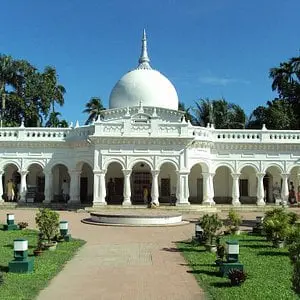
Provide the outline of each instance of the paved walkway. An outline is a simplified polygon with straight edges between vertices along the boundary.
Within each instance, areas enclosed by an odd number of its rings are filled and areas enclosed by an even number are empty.
[[[200,300],[205,298],[203,292],[199,287],[193,275],[189,273],[184,260],[180,253],[176,251],[174,242],[191,238],[194,232],[194,224],[170,227],[118,227],[89,225],[81,223],[81,219],[89,217],[88,213],[75,213],[62,211],[61,218],[69,221],[69,225],[72,236],[86,240],[87,242],[78,253],[50,283],[48,287],[40,293],[38,300],[81,299],[91,300],[95,299],[112,300],[170,300]],[[30,227],[35,227],[34,218],[36,210],[14,210],[16,222],[21,220],[29,223]],[[1,222],[5,222],[7,211],[1,210]]]

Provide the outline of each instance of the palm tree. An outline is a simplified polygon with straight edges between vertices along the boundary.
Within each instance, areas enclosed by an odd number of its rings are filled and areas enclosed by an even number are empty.
[[[185,112],[184,116],[186,120],[186,121],[190,121],[192,125],[193,124],[195,123],[194,121],[194,117],[191,113],[190,110],[191,112],[191,107],[186,108],[184,103],[180,101],[178,106],[178,110],[181,111]]]
[[[209,123],[214,124],[215,128],[222,129],[244,128],[246,121],[246,117],[245,113],[241,107],[237,104],[229,103],[223,98],[219,100],[200,99],[196,104],[196,108],[194,109],[196,124],[200,126],[205,126]]]
[[[98,116],[102,117],[103,115],[102,111],[106,109],[105,108],[102,103],[102,101],[100,98],[96,97],[92,97],[86,104],[85,107],[86,107],[83,113],[88,113],[88,115],[89,115],[87,120],[85,123],[85,125],[91,124]]]
[[[46,123],[46,127],[68,127],[68,124],[66,120],[60,120],[61,113],[57,112],[51,112],[48,121]]]
[[[2,125],[3,116],[6,106],[6,97],[7,99],[6,85],[10,85],[14,86],[16,74],[16,68],[15,63],[11,56],[4,55],[0,54],[0,89],[1,109],[1,127]]]

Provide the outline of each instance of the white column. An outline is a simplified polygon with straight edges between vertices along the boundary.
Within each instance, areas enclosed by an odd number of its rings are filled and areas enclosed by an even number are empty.
[[[190,204],[188,200],[189,196],[189,192],[188,179],[189,171],[178,171],[177,174],[177,185],[176,196],[177,198],[176,205],[188,205]]]
[[[130,178],[132,170],[130,169],[123,169],[124,179],[123,196],[123,205],[131,205],[131,191]]]
[[[237,206],[241,205],[240,200],[239,182],[239,180],[240,174],[238,173],[234,174],[233,172],[231,175],[233,179],[232,188],[232,205]]]
[[[261,206],[265,205],[264,196],[264,188],[263,181],[265,174],[266,173],[258,173],[256,174],[257,180],[257,205]]]
[[[43,202],[44,203],[50,203],[53,199],[53,191],[52,187],[53,183],[53,176],[52,171],[47,171],[49,172],[44,171],[45,177],[45,189],[44,194],[45,198]]]
[[[288,201],[289,191],[289,188],[288,179],[290,175],[288,173],[285,173],[281,174],[282,179],[282,183],[281,194],[282,201],[285,201],[287,205]]]
[[[70,198],[68,202],[69,203],[80,203],[80,177],[81,171],[77,170],[71,170],[70,173],[71,177],[70,188]]]
[[[216,174],[212,173],[208,173],[204,172],[203,174],[202,172],[203,180],[203,200],[202,204],[205,205],[214,205],[215,203],[213,199],[214,197],[213,177]]]
[[[208,177],[209,187],[209,197],[211,205],[215,205],[214,196],[214,191],[213,178],[215,174],[216,173],[209,173],[209,179]]]
[[[2,177],[4,173],[4,171],[2,170],[0,170],[0,203],[4,202],[2,195],[3,197],[3,184]]]
[[[20,188],[20,198],[19,202],[25,202],[26,200],[27,186],[26,177],[28,173],[28,171],[27,170],[23,170],[21,171],[20,172],[21,177]]]
[[[152,175],[152,179],[151,194],[151,202],[155,204],[157,206],[159,206],[159,193],[158,180],[159,170],[155,170],[151,171]]]
[[[106,205],[107,204],[105,200],[106,194],[106,189],[105,178],[106,170],[94,170],[94,189],[93,202],[93,206],[104,205]]]

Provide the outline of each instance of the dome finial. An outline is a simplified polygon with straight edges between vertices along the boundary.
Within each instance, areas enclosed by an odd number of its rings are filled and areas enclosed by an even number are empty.
[[[150,63],[149,65],[150,60],[148,56],[147,47],[147,42],[146,31],[144,28],[143,32],[142,45],[141,54],[139,60],[139,64],[137,68],[138,69],[151,69]]]

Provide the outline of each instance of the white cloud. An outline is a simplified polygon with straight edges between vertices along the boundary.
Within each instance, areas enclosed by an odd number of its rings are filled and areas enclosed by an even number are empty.
[[[234,78],[221,77],[211,76],[201,76],[203,77],[199,77],[199,82],[206,84],[214,85],[219,86],[226,86],[230,84],[240,83],[245,84],[250,84],[250,82],[246,80]]]

